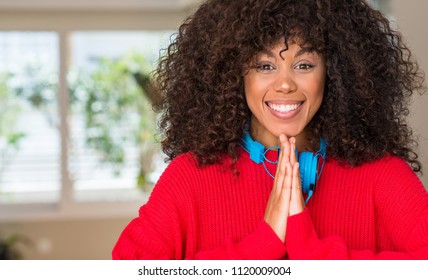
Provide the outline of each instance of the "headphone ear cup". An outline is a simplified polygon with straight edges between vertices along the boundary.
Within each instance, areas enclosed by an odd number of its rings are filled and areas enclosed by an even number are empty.
[[[305,194],[307,194],[314,190],[316,182],[318,159],[317,158],[312,152],[301,152],[299,158],[300,172],[300,176],[302,185],[302,189]]]

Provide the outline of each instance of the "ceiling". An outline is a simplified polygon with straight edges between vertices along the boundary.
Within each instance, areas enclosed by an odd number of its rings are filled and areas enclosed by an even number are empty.
[[[108,10],[182,10],[190,8],[202,2],[202,0],[0,0],[0,10],[20,10],[24,11],[31,10]]]

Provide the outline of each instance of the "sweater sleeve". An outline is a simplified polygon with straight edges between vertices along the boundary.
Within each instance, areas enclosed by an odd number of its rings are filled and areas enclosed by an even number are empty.
[[[248,259],[279,259],[285,257],[285,245],[264,221],[260,221],[254,231],[238,241],[226,237],[214,248],[207,250],[200,250],[200,239],[209,237],[200,236],[200,229],[198,225],[198,215],[194,206],[198,199],[194,194],[194,190],[190,187],[193,183],[188,181],[188,170],[192,168],[188,162],[178,158],[177,161],[172,161],[157,183],[147,203],[140,208],[139,217],[132,220],[122,233],[113,250],[112,255],[113,259]]]
[[[113,250],[112,255],[113,259],[178,259],[191,258],[203,260],[216,259],[282,259],[285,255],[285,246],[265,222],[261,221],[257,229],[242,240],[238,242],[234,242],[230,239],[225,239],[223,245],[210,250],[198,251],[195,255],[185,256],[185,235],[181,236],[180,222],[170,218],[166,219],[160,218],[163,214],[158,210],[143,206],[140,217],[135,219],[125,228]],[[154,216],[148,215],[148,212],[158,213]]]
[[[148,202],[140,208],[139,216],[131,221],[122,232],[113,250],[112,255],[113,259],[125,259],[129,260],[136,259],[173,259],[180,258],[179,252],[175,246],[176,243],[180,244],[181,236],[180,224],[177,218],[176,210],[169,195],[156,186],[153,190]]]
[[[206,259],[215,259],[256,260],[272,260],[285,258],[286,250],[285,245],[276,235],[269,225],[263,221],[261,221],[257,229],[241,241],[236,243],[229,239],[225,239],[224,245],[211,250],[201,251],[197,253],[195,259],[205,260]]]
[[[289,217],[287,225],[286,244],[290,259],[428,259],[428,195],[423,185],[406,163],[398,159],[392,159],[390,164],[382,171],[384,175],[374,190],[374,199],[377,222],[384,229],[383,234],[387,234],[392,240],[394,251],[368,250],[352,250],[348,248],[343,238],[336,236],[330,236],[320,239],[315,229],[308,208],[296,215]],[[381,234],[376,231],[376,235]]]

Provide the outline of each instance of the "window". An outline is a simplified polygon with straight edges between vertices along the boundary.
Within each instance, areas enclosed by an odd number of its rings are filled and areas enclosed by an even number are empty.
[[[380,10],[384,14],[389,17],[391,17],[391,0],[369,0],[368,3],[372,5],[375,8]]]
[[[162,50],[168,45],[174,32],[173,24],[159,24],[159,29],[145,28],[148,22],[152,23],[155,15],[149,14],[143,24],[135,20],[145,16],[131,12],[119,12],[116,16],[117,23],[111,21],[111,13],[94,13],[102,22],[93,23],[91,13],[87,14],[87,20],[80,20],[76,12],[64,13],[63,22],[57,26],[53,26],[56,13],[35,15],[41,23],[47,17],[46,24],[34,28],[30,25],[0,32],[0,219],[4,220],[76,217],[112,217],[126,215],[136,215],[138,207],[147,199],[154,184],[166,165],[155,137],[156,118],[143,84],[155,67]],[[171,19],[181,23],[183,16],[179,13],[172,13]]]
[[[60,147],[57,99],[58,61],[58,35],[53,32],[0,32],[0,85],[1,89],[0,98],[0,129],[0,199],[1,203],[26,202],[34,201],[41,202],[52,202],[59,199],[60,187]]]
[[[74,32],[71,37],[71,47],[72,59],[70,76],[72,81],[70,140],[70,171],[76,198],[80,200],[109,199],[123,199],[138,195],[137,185],[145,191],[150,191],[165,166],[160,155],[159,145],[155,143],[154,133],[156,128],[156,120],[151,108],[150,101],[136,82],[136,74],[147,75],[155,68],[161,48],[168,44],[172,31],[152,32],[117,32]]]

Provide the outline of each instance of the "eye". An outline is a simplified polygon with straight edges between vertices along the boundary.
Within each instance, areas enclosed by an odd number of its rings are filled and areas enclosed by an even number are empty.
[[[315,65],[307,63],[300,63],[296,65],[295,68],[295,69],[300,70],[308,70],[312,69]]]
[[[275,69],[274,66],[268,63],[260,63],[256,65],[255,69],[260,72],[267,72]]]

